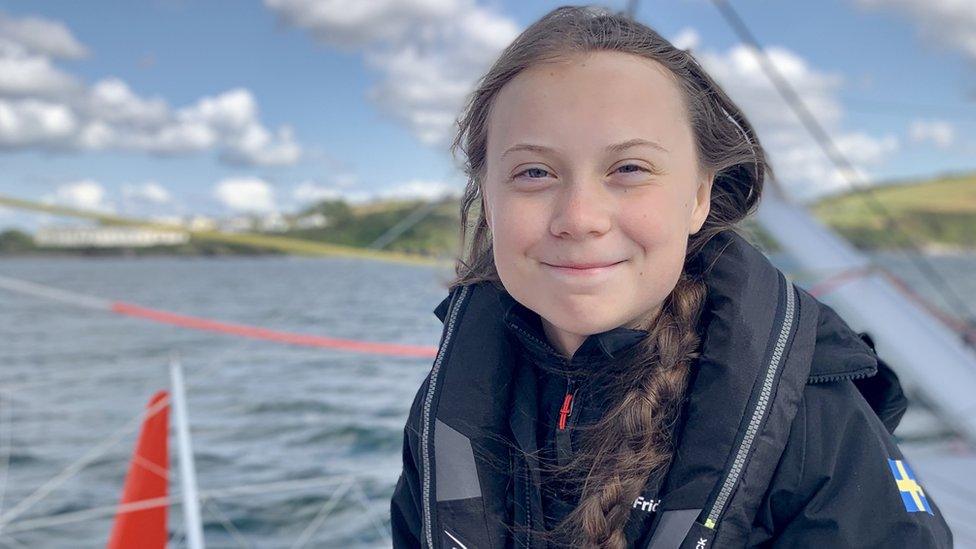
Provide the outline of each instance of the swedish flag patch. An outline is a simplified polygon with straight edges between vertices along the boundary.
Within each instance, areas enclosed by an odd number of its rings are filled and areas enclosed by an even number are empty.
[[[921,486],[916,479],[912,470],[907,461],[888,459],[888,463],[893,475],[898,489],[901,495],[905,507],[908,512],[926,512],[932,515],[934,514],[927,500],[924,492]]]

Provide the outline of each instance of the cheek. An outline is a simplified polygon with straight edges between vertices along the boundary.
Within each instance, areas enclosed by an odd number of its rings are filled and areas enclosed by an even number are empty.
[[[662,211],[661,207],[634,207],[621,216],[621,227],[625,233],[648,253],[654,253],[673,239],[674,225],[679,221],[673,212]]]
[[[533,246],[544,237],[547,225],[541,208],[519,201],[499,201],[492,211],[494,229],[492,233],[492,240],[496,258],[506,261],[514,260],[519,256],[530,253]]]
[[[655,201],[655,203],[631,204],[621,218],[621,226],[624,232],[636,245],[639,250],[637,276],[647,284],[647,289],[654,291],[658,289],[669,291],[683,267],[687,248],[688,233],[686,229],[687,215],[681,208],[680,202]]]

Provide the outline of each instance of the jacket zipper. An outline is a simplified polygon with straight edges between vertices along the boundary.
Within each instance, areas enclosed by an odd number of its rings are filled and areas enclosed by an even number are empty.
[[[429,446],[429,441],[433,423],[431,416],[431,411],[434,395],[437,389],[437,384],[440,368],[453,335],[459,309],[471,288],[466,285],[461,287],[456,300],[450,302],[448,312],[449,316],[444,336],[430,374],[430,380],[423,404],[422,415],[421,449],[422,461],[420,471],[422,478],[423,524],[427,547],[431,548],[435,546],[432,529],[432,512],[430,502],[430,462],[431,458]]]
[[[576,391],[575,385],[575,381],[571,376],[567,376],[567,386],[560,412],[555,434],[556,438],[556,454],[557,462],[563,465],[572,453],[570,435],[567,429],[567,423],[572,416]],[[540,344],[555,356],[561,356],[550,344],[537,338],[526,332],[522,331],[524,335]],[[571,364],[571,360],[562,356],[563,366],[568,369]]]
[[[706,518],[705,527],[714,530],[729,498],[741,475],[750,449],[758,433],[759,427],[772,401],[773,383],[784,357],[785,346],[790,334],[795,314],[795,292],[793,284],[786,280],[786,309],[785,314],[779,326],[779,333],[772,357],[764,372],[763,382],[757,403],[753,409],[745,434],[736,451],[733,463],[722,485],[721,489]]]

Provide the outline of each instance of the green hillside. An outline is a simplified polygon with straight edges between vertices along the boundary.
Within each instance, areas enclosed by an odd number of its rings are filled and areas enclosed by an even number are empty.
[[[873,188],[873,197],[890,215],[900,231],[908,234],[919,244],[930,250],[941,248],[955,248],[976,249],[976,173],[943,177],[930,180],[895,184]],[[891,230],[883,216],[877,214],[864,190],[825,198],[810,208],[815,216],[861,249],[880,249],[903,248],[908,246],[901,234]]]
[[[322,228],[291,230],[285,233],[286,236],[349,246],[368,247],[426,203],[422,200],[397,200],[378,202],[356,206],[351,206],[340,200],[330,200],[321,202],[301,212],[301,216],[320,212],[330,219],[329,225]],[[451,256],[457,247],[459,218],[457,201],[449,200],[438,204],[422,219],[408,228],[394,240],[382,248],[384,250],[433,256]]]

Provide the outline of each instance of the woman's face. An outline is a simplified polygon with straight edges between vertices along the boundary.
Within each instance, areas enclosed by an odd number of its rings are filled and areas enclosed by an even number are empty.
[[[567,356],[572,356],[588,335],[623,326],[646,329],[677,282],[683,266],[688,237],[700,229],[708,214],[712,177],[698,173],[693,137],[678,89],[665,68],[653,61],[625,53],[600,51],[563,61],[538,65],[522,72],[500,90],[490,111],[486,175],[482,189],[486,218],[492,233],[495,265],[506,290],[519,302],[540,314],[548,339]],[[571,268],[595,264],[612,266],[591,269]]]

